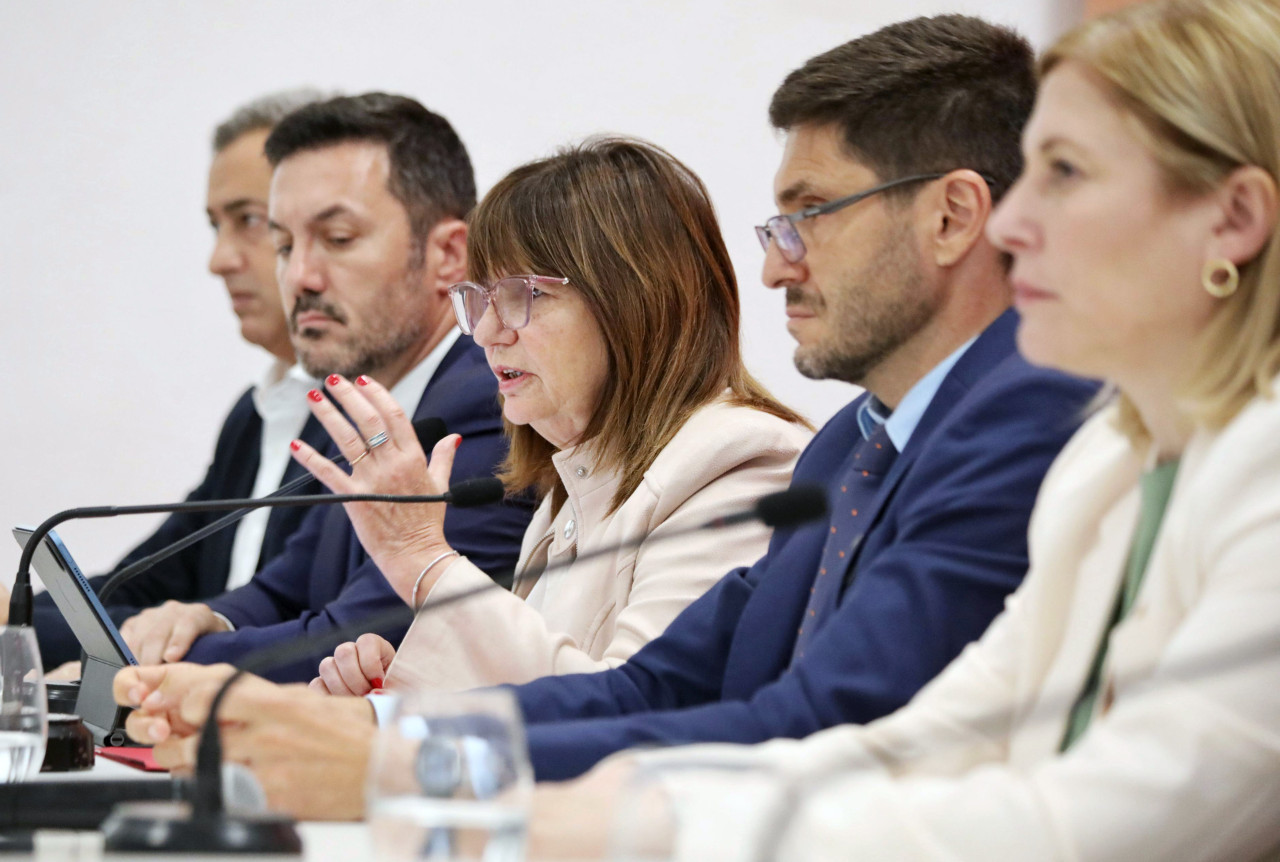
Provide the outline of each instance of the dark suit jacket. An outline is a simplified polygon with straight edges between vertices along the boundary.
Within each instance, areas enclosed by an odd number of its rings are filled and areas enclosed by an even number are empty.
[[[306,636],[322,636],[335,628],[403,604],[365,552],[341,506],[314,506],[283,552],[248,583],[207,603],[234,623],[237,631],[205,635],[196,641],[186,659],[198,663],[231,662],[265,646]],[[446,355],[427,386],[413,418],[438,417],[463,438],[455,459],[451,482],[493,474],[507,452],[494,378],[481,349],[468,337],[461,337]],[[523,534],[532,513],[532,499],[523,497],[495,506],[447,510],[444,527],[448,543],[489,574],[505,574],[516,565]],[[314,656],[270,669],[262,675],[277,681],[305,681],[316,676],[318,661],[332,650],[319,648]],[[378,632],[398,646],[408,626]]]
[[[114,594],[107,611],[117,625],[140,610],[173,599],[185,602],[201,601],[223,593],[226,587],[235,532],[229,528],[209,536],[122,585]],[[248,390],[239,398],[224,423],[215,448],[214,457],[202,482],[185,498],[189,501],[250,497],[259,467],[262,423]],[[46,669],[80,657],[80,645],[47,592],[35,596],[34,625]],[[95,591],[100,590],[111,574],[156,551],[183,538],[226,514],[222,512],[183,512],[171,514],[154,533],[126,555],[110,573],[89,579]],[[282,551],[288,538],[299,528],[307,512],[300,508],[278,508],[271,510],[256,571]],[[323,449],[329,444],[328,435],[314,418],[309,418],[299,436],[311,445]],[[304,474],[304,469],[290,458],[281,485]],[[313,493],[319,485],[313,479],[295,493]]]
[[[898,709],[986,628],[1028,569],[1026,534],[1029,515],[1044,472],[1080,421],[1097,385],[1030,366],[1014,352],[1015,314],[1009,311],[987,329],[948,374],[878,493],[871,526],[850,562],[850,579],[836,611],[810,643],[803,658],[791,664],[793,649],[828,532],[827,522],[776,531],[765,556],[752,567],[732,571],[623,666],[606,672],[542,679],[514,689],[528,723],[528,743],[539,780],[575,777],[612,752],[633,746],[714,741],[754,743],[777,737],[799,738],[840,723],[864,723]],[[860,399],[844,408],[818,433],[799,460],[792,482],[836,485],[849,468],[850,453],[859,436],[855,415]]]

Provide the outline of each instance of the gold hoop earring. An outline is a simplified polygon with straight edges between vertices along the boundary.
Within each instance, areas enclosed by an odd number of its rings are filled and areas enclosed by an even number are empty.
[[[1206,262],[1202,269],[1201,278],[1203,288],[1212,296],[1220,299],[1228,297],[1235,293],[1239,285],[1239,273],[1237,267],[1230,259],[1218,258]]]

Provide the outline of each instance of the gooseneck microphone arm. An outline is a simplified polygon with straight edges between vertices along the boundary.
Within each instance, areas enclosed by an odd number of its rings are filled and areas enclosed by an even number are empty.
[[[98,599],[105,606],[117,589],[154,566],[210,535],[240,520],[257,507],[247,507],[232,512],[112,574],[98,591]],[[437,417],[426,417],[413,421],[414,432],[424,451],[430,451],[434,445],[448,433],[445,423]],[[265,496],[271,498],[285,496],[314,480],[310,472],[304,474]],[[340,455],[330,459],[336,462],[346,461]]]
[[[519,575],[513,572],[467,590],[424,602],[416,611],[400,606],[333,629],[320,636],[273,645],[248,656],[220,687],[212,700],[198,741],[193,802],[193,818],[217,818],[223,816],[220,736],[216,716],[226,694],[245,674],[264,670],[333,648],[344,641],[369,631],[375,631],[413,621],[419,617],[494,589],[503,588],[504,582],[514,585],[531,578],[554,574],[581,562],[636,547],[649,540],[666,541],[709,529],[717,529],[760,519],[769,527],[790,527],[825,517],[827,506],[825,490],[818,485],[800,485],[759,499],[750,507],[712,520],[700,525],[669,532],[656,537],[649,533],[603,548],[580,554],[573,559]]]
[[[103,518],[134,514],[168,513],[184,511],[223,511],[262,507],[290,507],[338,504],[350,502],[421,503],[452,503],[460,506],[488,504],[502,498],[501,481],[490,477],[459,482],[442,495],[401,495],[367,494],[286,496],[123,506],[86,507],[64,510],[48,518],[35,529],[22,551],[10,606],[10,624],[31,626],[32,622],[32,592],[30,582],[30,564],[35,552],[49,531],[65,521],[76,519]]]

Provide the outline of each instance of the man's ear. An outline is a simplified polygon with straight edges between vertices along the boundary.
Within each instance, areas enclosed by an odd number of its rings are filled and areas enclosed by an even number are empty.
[[[1214,196],[1219,207],[1208,251],[1208,258],[1226,258],[1239,266],[1259,255],[1276,230],[1278,200],[1276,182],[1267,172],[1257,166],[1245,166],[1236,169],[1224,180]]]
[[[425,269],[431,280],[431,288],[441,295],[445,294],[450,285],[465,280],[467,276],[467,255],[466,244],[468,227],[464,221],[454,218],[446,218],[437,223],[428,233],[425,243]]]
[[[986,182],[981,175],[972,170],[964,169],[949,172],[940,181],[930,200],[931,208],[929,230],[934,262],[938,267],[950,267],[961,261],[983,237],[986,223],[992,209],[991,194]]]

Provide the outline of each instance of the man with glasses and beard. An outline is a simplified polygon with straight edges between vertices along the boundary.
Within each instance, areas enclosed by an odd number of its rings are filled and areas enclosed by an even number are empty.
[[[459,337],[446,287],[466,277],[466,216],[475,203],[474,179],[467,151],[447,121],[409,98],[372,93],[311,104],[281,120],[265,141],[266,154],[274,168],[270,200],[270,229],[292,344],[302,368],[312,377],[367,375],[386,385],[408,415],[443,419],[449,432],[462,435],[453,473],[454,481],[493,474],[507,452],[494,380],[479,346]],[[204,603],[169,602],[136,615],[122,627],[122,633],[142,665],[185,660],[201,663],[229,661],[277,641],[319,634],[402,603],[362,548],[341,506],[315,506],[283,553],[245,585]],[[449,511],[444,524],[448,541],[487,573],[503,574],[515,564],[532,506],[519,499],[499,506]],[[270,677],[284,681],[311,679],[318,657],[275,668]],[[379,633],[398,644],[404,626]],[[314,388],[305,397],[325,397]]]

